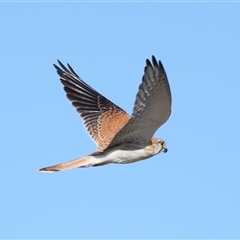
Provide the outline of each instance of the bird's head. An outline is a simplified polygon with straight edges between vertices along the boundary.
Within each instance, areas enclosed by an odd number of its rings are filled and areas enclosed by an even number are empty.
[[[156,138],[152,138],[151,141],[152,141],[152,145],[153,145],[155,150],[155,154],[157,154],[161,152],[167,153],[166,152],[168,151],[165,141],[161,140],[163,139]]]

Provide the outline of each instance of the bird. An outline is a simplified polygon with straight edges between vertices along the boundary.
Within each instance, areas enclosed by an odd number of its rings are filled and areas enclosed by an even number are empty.
[[[82,119],[85,127],[91,137],[95,142],[97,146],[97,150],[90,154],[73,160],[39,169],[40,172],[54,172],[76,168],[92,167],[101,166],[112,163],[121,164],[125,164],[132,163],[150,158],[162,152],[167,152],[167,147],[165,141],[159,138],[153,136],[157,129],[163,125],[170,117],[172,104],[172,99],[170,87],[166,72],[161,61],[152,56],[152,62],[147,58],[142,79],[134,104],[133,111],[131,115],[92,88],[80,78],[70,65],[65,66],[58,60],[58,66],[53,64],[62,84],[67,97],[75,108]]]

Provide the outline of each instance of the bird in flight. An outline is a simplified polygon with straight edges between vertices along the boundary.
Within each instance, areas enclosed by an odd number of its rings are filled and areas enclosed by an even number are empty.
[[[66,68],[58,59],[59,66],[53,64],[59,76],[67,97],[75,108],[83,120],[84,125],[97,146],[97,151],[83,157],[73,160],[39,169],[40,172],[53,172],[76,168],[95,166],[100,166],[112,163],[123,164],[131,163],[149,158],[161,152],[167,152],[166,143],[162,140],[153,136],[157,129],[167,121],[170,115],[172,101],[170,88],[166,73],[161,61],[157,61],[153,55],[151,63],[147,58],[142,79],[135,101],[132,116],[128,115],[124,110],[99,93],[87,84],[80,78],[68,63]]]

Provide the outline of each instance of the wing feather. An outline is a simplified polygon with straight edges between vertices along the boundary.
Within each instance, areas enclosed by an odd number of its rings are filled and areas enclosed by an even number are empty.
[[[171,108],[172,100],[170,88],[167,76],[161,61],[157,62],[156,58],[152,55],[152,64],[147,58],[143,76],[142,78],[142,82],[139,87],[139,91],[138,91],[134,105],[133,112],[131,118],[128,122],[116,135],[111,142],[108,147],[114,146],[124,141],[138,141],[147,144],[153,136],[157,129],[167,121],[171,113]]]
[[[55,67],[60,78],[61,83],[63,84],[66,95],[82,118],[85,126],[92,138],[96,143],[99,151],[103,151],[109,144],[119,130],[127,123],[130,118],[130,116],[122,109],[100,94],[88,85],[80,78],[69,64],[67,69],[59,60],[58,62],[60,67],[54,64],[54,68]]]

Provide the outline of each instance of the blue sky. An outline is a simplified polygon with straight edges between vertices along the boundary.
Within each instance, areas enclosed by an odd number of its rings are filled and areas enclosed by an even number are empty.
[[[0,58],[1,72],[0,105],[1,110],[0,131],[0,167],[1,171],[0,182],[0,238],[182,238],[240,238],[240,176],[239,126],[240,116],[240,77],[239,70],[240,56],[239,3],[110,3],[13,3],[0,3],[1,54]],[[95,151],[96,147],[83,127],[82,121],[66,97],[58,77],[52,65],[58,59],[64,63],[70,63],[77,73],[91,86],[131,114],[135,98],[142,76],[146,58],[151,58],[151,54],[162,61],[168,75],[172,92],[173,103],[171,116],[168,122],[157,131],[155,135],[165,140],[169,149],[167,154],[160,154],[149,160],[127,165],[110,165],[96,168],[78,169],[50,174],[38,173],[38,168],[73,159]]]

